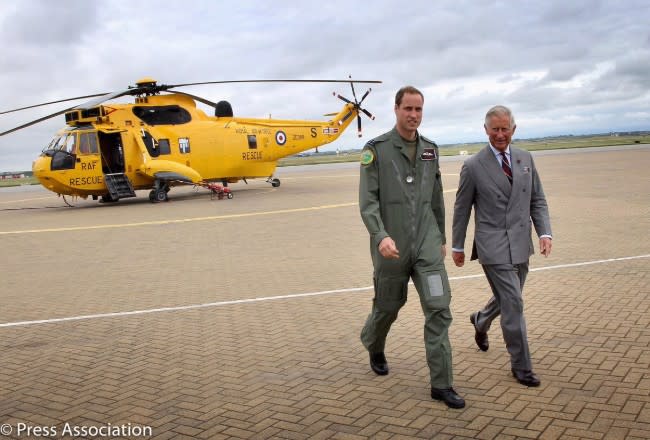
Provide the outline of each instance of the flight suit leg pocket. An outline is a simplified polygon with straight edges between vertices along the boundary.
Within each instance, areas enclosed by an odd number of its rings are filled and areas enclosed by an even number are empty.
[[[417,274],[414,278],[423,306],[429,309],[435,309],[439,310],[448,308],[451,296],[449,283],[447,275],[445,271],[429,271]]]
[[[392,314],[396,314],[406,302],[407,298],[408,278],[374,278],[375,294],[375,305],[377,309],[385,313]]]
[[[427,275],[428,294],[433,297],[439,297],[444,296],[444,289],[441,274],[437,273]]]

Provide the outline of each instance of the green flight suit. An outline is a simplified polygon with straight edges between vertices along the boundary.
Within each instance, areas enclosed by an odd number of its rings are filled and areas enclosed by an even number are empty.
[[[426,355],[431,377],[431,386],[437,388],[447,388],[453,385],[451,345],[448,336],[448,329],[452,319],[450,308],[450,289],[441,249],[445,242],[444,202],[437,144],[418,134],[415,158],[415,163],[411,163],[403,140],[397,131],[393,130],[368,142],[362,152],[360,175],[359,202],[361,216],[370,236],[370,249],[374,270],[374,283],[375,295],[372,308],[361,334],[362,343],[370,353],[383,352],[388,332],[402,306],[406,303],[408,282],[411,277],[419,295],[425,319],[424,332]],[[386,259],[378,252],[378,244],[388,235],[394,240],[399,251],[399,259]]]

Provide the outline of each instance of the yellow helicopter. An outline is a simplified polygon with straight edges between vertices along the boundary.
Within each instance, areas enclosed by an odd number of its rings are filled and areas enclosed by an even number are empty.
[[[213,189],[220,186],[210,182],[218,182],[225,185],[252,178],[265,178],[274,187],[280,186],[280,180],[273,176],[279,159],[335,141],[356,117],[361,137],[361,113],[374,119],[361,105],[371,88],[358,101],[353,83],[382,83],[374,80],[252,80],[218,81],[169,85],[159,84],[153,78],[144,78],[125,90],[64,99],[1,112],[2,114],[45,105],[86,98],[96,98],[81,105],[63,110],[1,133],[5,135],[64,113],[67,126],[58,132],[32,165],[33,173],[44,187],[60,195],[99,199],[103,202],[115,202],[122,198],[135,197],[135,190],[150,189],[149,198],[152,202],[167,201],[170,187],[181,184],[201,185]],[[319,82],[350,83],[354,101],[334,94],[346,104],[327,121],[264,119],[236,117],[228,101],[214,103],[201,97],[170,89],[205,84],[243,83],[248,82]],[[134,103],[105,103],[126,95],[135,96]],[[197,107],[197,101],[215,108],[213,117]],[[233,198],[228,189],[227,198]]]

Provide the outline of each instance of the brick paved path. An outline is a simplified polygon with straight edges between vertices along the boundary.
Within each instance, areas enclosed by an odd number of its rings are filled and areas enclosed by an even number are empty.
[[[2,272],[0,291],[0,425],[7,423],[13,432],[5,438],[38,438],[16,430],[50,427],[58,439],[65,426],[148,426],[156,438],[309,438],[650,439],[650,254],[650,149],[643,147],[619,151],[578,152],[535,156],[551,206],[555,238],[552,257],[533,256],[524,298],[534,367],[542,380],[541,388],[523,388],[509,375],[509,361],[498,327],[490,330],[491,348],[486,354],[476,349],[468,316],[487,299],[487,283],[475,261],[460,270],[447,260],[453,288],[452,309],[455,319],[450,331],[454,356],[455,388],[468,400],[465,410],[452,410],[430,399],[422,335],[422,318],[415,290],[393,328],[386,348],[391,374],[381,378],[370,372],[358,335],[370,307],[372,293],[367,238],[356,205],[357,165],[279,170],[283,185],[276,190],[261,182],[233,186],[235,199],[218,201],[189,189],[173,190],[170,203],[153,205],[143,196],[111,206],[80,200],[76,209],[64,208],[61,199],[42,191],[0,191],[0,240]],[[443,162],[449,226],[460,161]],[[131,311],[149,312],[40,323],[34,321]],[[570,264],[626,257],[635,258],[575,266]],[[322,295],[274,298],[336,290]]]

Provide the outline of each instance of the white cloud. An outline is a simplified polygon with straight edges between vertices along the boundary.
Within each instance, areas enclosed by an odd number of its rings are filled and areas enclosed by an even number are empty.
[[[381,79],[364,104],[376,117],[375,121],[364,120],[364,139],[358,140],[353,126],[331,148],[359,147],[367,139],[393,127],[393,100],[396,89],[410,83],[425,92],[425,112],[421,132],[440,143],[483,140],[482,119],[487,108],[500,102],[515,110],[519,136],[638,129],[649,129],[650,97],[650,4],[643,0],[631,0],[624,3],[591,0],[532,2],[484,2],[453,0],[403,2],[384,0],[374,2],[316,1],[236,2],[144,0],[136,3],[120,0],[108,2],[27,0],[0,3],[0,37],[3,42],[3,55],[0,59],[0,111],[70,96],[121,90],[146,75],[168,84],[217,80],[267,78],[334,78]],[[323,119],[322,114],[338,110],[342,103],[332,96],[333,90],[350,98],[352,93],[343,85],[251,84],[191,87],[184,90],[211,100],[229,99],[238,115],[256,117]],[[0,138],[0,169],[26,169],[64,120],[60,117]],[[54,106],[0,116],[0,132],[62,108]]]

